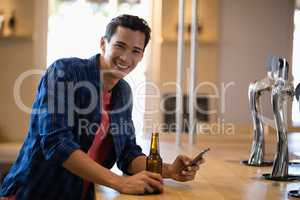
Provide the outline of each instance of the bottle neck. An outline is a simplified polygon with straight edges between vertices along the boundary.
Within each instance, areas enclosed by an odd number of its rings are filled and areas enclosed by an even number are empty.
[[[159,154],[159,134],[157,133],[152,133],[151,141],[150,154]]]

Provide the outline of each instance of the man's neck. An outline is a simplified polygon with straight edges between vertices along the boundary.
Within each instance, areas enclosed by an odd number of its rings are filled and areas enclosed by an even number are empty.
[[[117,83],[115,79],[114,80],[114,76],[113,78],[110,73],[106,73],[105,70],[108,69],[109,69],[106,65],[104,59],[102,55],[100,55],[99,58],[99,66],[98,66],[100,69],[101,75],[100,73],[101,79],[103,82],[103,89],[107,91],[111,91],[111,90],[116,84]]]
[[[102,77],[103,83],[103,89],[107,91],[111,91],[112,89],[116,84],[116,82],[112,80],[112,79],[107,76],[106,77],[104,73]]]

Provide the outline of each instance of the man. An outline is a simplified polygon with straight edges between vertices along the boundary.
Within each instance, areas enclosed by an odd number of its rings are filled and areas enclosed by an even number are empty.
[[[163,190],[163,178],[172,178],[179,181],[186,181],[193,180],[200,164],[183,170],[191,160],[185,156],[179,155],[172,164],[163,164],[163,171],[162,175],[145,171],[146,156],[142,152],[140,147],[136,144],[134,129],[131,116],[132,106],[132,98],[130,86],[123,80],[124,76],[131,72],[142,58],[146,46],[150,38],[150,29],[145,21],[136,16],[122,15],[115,18],[107,25],[105,36],[101,38],[100,47],[102,54],[98,54],[87,60],[76,58],[61,59],[53,63],[42,78],[39,85],[37,95],[34,102],[29,132],[16,161],[2,183],[0,196],[21,199],[60,199],[69,200],[93,199],[94,191],[93,183],[108,186],[122,193],[135,194],[152,193],[154,189]],[[119,176],[109,170],[115,162],[122,171],[130,176]]]

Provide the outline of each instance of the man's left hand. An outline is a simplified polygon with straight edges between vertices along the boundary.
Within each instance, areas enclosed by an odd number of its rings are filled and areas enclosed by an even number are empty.
[[[203,158],[197,163],[194,165],[190,165],[192,160],[192,159],[184,155],[179,155],[171,165],[170,164],[168,168],[170,178],[175,179],[173,180],[184,182],[193,180],[195,178],[196,174],[199,169],[200,164],[202,164],[205,162]]]

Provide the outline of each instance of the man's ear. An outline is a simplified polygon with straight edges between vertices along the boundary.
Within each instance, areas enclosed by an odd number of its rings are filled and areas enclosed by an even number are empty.
[[[102,52],[100,53],[104,54],[105,53],[106,43],[106,38],[105,37],[101,37],[100,42],[100,48]]]

